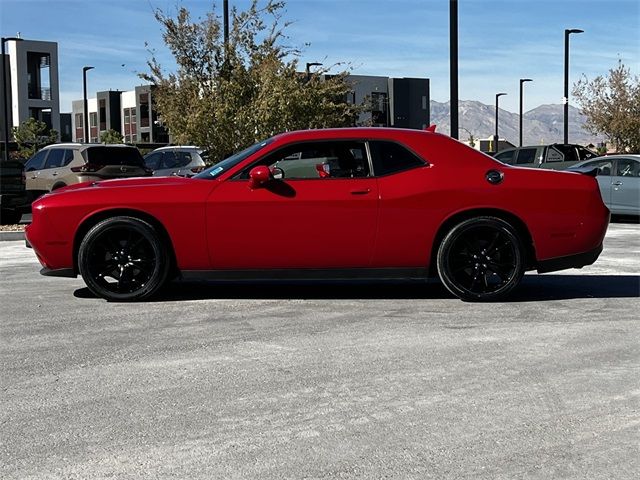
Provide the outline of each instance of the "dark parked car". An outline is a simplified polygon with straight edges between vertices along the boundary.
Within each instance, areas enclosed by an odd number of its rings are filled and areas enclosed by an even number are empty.
[[[27,203],[25,186],[24,167],[22,163],[14,160],[5,162],[0,160],[0,223],[3,225],[15,224],[19,222]]]
[[[495,158],[503,163],[525,167],[541,168],[559,170],[565,169],[580,161],[586,160],[596,157],[596,153],[580,145],[566,144],[553,144],[549,145],[527,146],[505,149],[494,155]]]
[[[263,279],[405,278],[422,279],[437,275],[451,293],[465,300],[488,301],[503,298],[518,285],[526,269],[546,272],[589,265],[598,258],[610,217],[593,175],[511,167],[442,134],[418,130],[378,128],[345,128],[284,133],[241,151],[189,179],[178,176],[114,180],[65,187],[34,202],[32,223],[26,228],[27,237],[47,275],[74,276],[80,273],[92,293],[110,300],[129,301],[150,298],[172,278]]]

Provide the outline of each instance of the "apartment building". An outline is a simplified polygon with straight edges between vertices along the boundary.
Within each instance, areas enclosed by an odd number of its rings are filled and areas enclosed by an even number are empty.
[[[23,122],[30,118],[34,118],[45,123],[51,128],[60,131],[60,117],[58,71],[58,47],[56,42],[52,42],[22,39],[14,39],[6,42],[6,58],[0,59],[7,68],[7,81],[6,90],[8,101],[8,119],[9,129],[19,126]],[[0,115],[0,139],[4,142],[4,115]],[[4,111],[3,98],[0,94],[0,111]]]
[[[430,125],[430,80],[426,78],[395,78],[380,76],[350,75],[347,79],[353,88],[347,100],[352,103],[359,104],[366,102],[371,110],[361,114],[357,123],[361,125],[422,129]]]
[[[89,131],[90,129],[89,142],[98,142],[102,133],[111,129],[121,133],[126,143],[146,143],[150,144],[169,143],[169,136],[166,130],[158,120],[156,112],[153,107],[153,87],[149,85],[137,86],[134,90],[122,92],[118,91],[97,92],[96,97],[88,100]],[[72,101],[73,115],[73,141],[84,142],[84,123],[83,100]]]

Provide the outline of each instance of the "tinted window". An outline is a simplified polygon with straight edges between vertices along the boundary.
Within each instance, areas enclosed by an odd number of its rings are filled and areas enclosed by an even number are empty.
[[[43,168],[44,163],[48,150],[42,150],[35,154],[31,159],[26,162],[25,167],[25,171],[30,171],[39,170]]]
[[[554,148],[562,153],[564,157],[564,161],[571,162],[577,162],[578,160],[577,151],[574,145],[568,145],[556,144],[548,150]],[[551,160],[546,160],[549,161]]]
[[[47,158],[44,169],[57,168],[63,166],[65,154],[65,149],[51,149]]]
[[[144,164],[143,158],[142,157],[137,149],[132,147],[119,147],[98,146],[94,147],[89,147],[84,154],[87,161],[89,163],[97,165],[125,165],[140,166]]]
[[[73,159],[74,155],[74,151],[69,149],[64,150],[64,152],[65,152],[62,166],[67,166]]]
[[[425,162],[401,145],[392,142],[374,141],[370,143],[374,172],[376,176],[381,176],[417,167],[424,166]]]
[[[173,168],[178,168],[183,167],[187,165],[191,162],[191,158],[189,152],[173,151],[165,151],[163,157],[163,167],[168,169]]]
[[[547,151],[546,160],[544,161],[553,163],[554,162],[561,162],[565,160],[565,157],[563,153],[554,147],[549,147]]]
[[[157,153],[152,153],[146,156],[144,160],[145,166],[153,170],[158,170],[162,154],[161,152],[155,152]]]
[[[516,151],[514,150],[509,150],[507,151],[501,152],[496,155],[495,156],[496,159],[504,163],[509,164],[513,163],[514,158]]]
[[[536,159],[537,148],[524,148],[519,150],[517,155],[516,164],[520,165],[523,164],[533,164]]]
[[[581,146],[578,146],[577,148],[579,160],[586,160],[597,156],[597,154],[586,148]]]
[[[632,177],[639,177],[639,162],[632,159],[625,159],[621,158],[617,160],[616,173],[617,176]]]

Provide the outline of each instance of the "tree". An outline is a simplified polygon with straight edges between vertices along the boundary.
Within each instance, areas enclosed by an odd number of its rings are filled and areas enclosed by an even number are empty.
[[[20,126],[12,128],[12,133],[18,145],[18,155],[22,158],[29,158],[44,146],[54,143],[58,140],[58,133],[55,129],[50,129],[46,123],[37,120],[33,118],[29,119],[21,123]]]
[[[121,133],[112,129],[103,132],[100,136],[100,142],[106,144],[119,144],[123,143],[123,137]]]
[[[174,18],[159,10],[155,10],[155,17],[163,29],[163,39],[175,59],[177,70],[168,74],[164,71],[151,51],[152,57],[148,62],[149,73],[141,74],[142,78],[155,85],[155,107],[176,143],[196,144],[209,150],[212,159],[218,160],[238,150],[270,136],[287,130],[347,126],[353,124],[361,108],[346,102],[347,93],[352,90],[346,81],[348,73],[343,71],[335,75],[323,76],[331,69],[322,69],[309,75],[300,74],[298,64],[299,51],[283,45],[284,31],[288,24],[282,24],[281,13],[285,2],[266,0],[264,6],[259,6],[258,0],[253,0],[248,10],[240,12],[234,7],[231,12],[232,21],[228,44],[225,45],[220,22],[214,10],[198,21],[192,21],[188,9],[181,7]]]
[[[617,67],[610,70],[607,77],[598,76],[590,82],[585,75],[574,85],[573,93],[587,118],[585,129],[594,134],[605,134],[618,151],[640,152],[640,77],[631,75],[630,69],[625,67],[620,60]]]

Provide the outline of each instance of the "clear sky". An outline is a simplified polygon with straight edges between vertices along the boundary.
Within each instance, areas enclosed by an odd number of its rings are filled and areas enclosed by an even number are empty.
[[[507,92],[499,106],[517,113],[519,78],[531,78],[535,81],[526,85],[525,111],[547,103],[561,103],[563,84],[563,33],[565,28],[581,28],[585,33],[571,36],[570,78],[572,83],[585,73],[589,78],[605,74],[621,59],[636,74],[640,74],[640,0],[459,0],[459,98],[493,104],[496,92]],[[288,31],[290,44],[304,49],[299,62],[350,63],[353,74],[431,78],[432,100],[447,101],[449,96],[449,0],[287,0],[285,19],[293,22]],[[148,54],[145,42],[155,49],[163,65],[171,66],[171,58],[163,44],[159,25],[153,17],[153,8],[175,13],[177,4],[187,6],[196,17],[210,10],[214,3],[222,12],[222,0],[4,0],[0,0],[0,32],[2,36],[13,36],[20,32],[21,38],[59,42],[61,111],[71,111],[71,100],[82,98],[82,67],[89,64],[96,68],[88,74],[90,92],[105,90],[129,90],[142,82],[135,73],[145,71]],[[230,5],[243,10],[250,0],[229,0]]]

